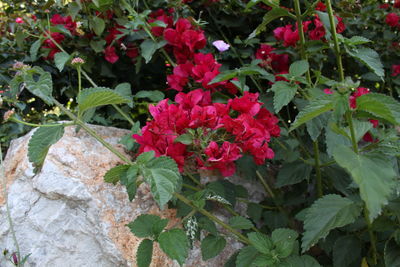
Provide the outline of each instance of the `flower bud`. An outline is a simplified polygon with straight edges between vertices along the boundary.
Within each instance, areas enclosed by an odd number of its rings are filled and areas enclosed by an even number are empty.
[[[71,64],[75,66],[79,66],[84,64],[85,63],[84,59],[83,59],[79,57],[76,57],[72,59]]]
[[[15,110],[13,109],[6,111],[3,117],[4,121],[8,121],[15,113]]]

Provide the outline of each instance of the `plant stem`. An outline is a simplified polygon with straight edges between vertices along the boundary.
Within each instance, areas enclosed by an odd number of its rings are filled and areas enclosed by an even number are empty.
[[[191,200],[188,199],[184,196],[180,194],[175,192],[174,195],[177,198],[187,205],[191,207],[199,212],[213,221],[217,223],[225,229],[232,233],[236,236],[238,237],[238,239],[247,244],[251,243],[249,239],[240,233],[235,229],[229,225],[225,223],[212,214],[205,210],[197,207],[193,204]]]
[[[7,183],[7,181],[4,168],[3,159],[3,155],[1,149],[0,150],[0,175],[4,178],[2,179],[3,185],[3,193],[5,202],[7,217],[10,229],[16,250],[16,251],[18,262],[17,266],[22,266],[20,265],[21,259],[20,248],[17,240],[13,222],[12,219],[10,210],[8,202]]]
[[[336,31],[336,27],[334,19],[335,19],[331,3],[331,0],[327,0],[325,1],[329,17],[331,32],[334,44],[334,49],[336,56],[337,64],[339,73],[340,81],[344,81],[345,77],[344,76],[344,71],[343,67],[342,60],[339,43]]]
[[[194,183],[202,188],[204,188],[204,185],[199,182],[193,175],[188,172],[183,173],[192,180]]]
[[[318,140],[317,140],[313,142],[314,153],[315,163],[316,176],[317,188],[317,194],[318,198],[322,197],[323,195],[322,183],[322,179],[320,165],[319,153]]]
[[[376,265],[377,263],[377,255],[376,240],[371,224],[369,217],[369,213],[368,209],[365,205],[364,208],[364,218],[366,222],[370,239],[372,254],[373,263]],[[346,114],[346,118],[350,129],[351,136],[353,149],[356,154],[358,154],[359,153],[357,141],[355,136],[355,132],[352,119],[352,115],[350,111],[349,110]]]
[[[28,126],[35,127],[55,127],[61,125],[67,126],[72,125],[73,125],[73,123],[59,124],[41,124],[29,123],[18,119],[14,117],[12,117],[8,120],[23,124]]]
[[[57,106],[69,117],[78,125],[80,126],[97,140],[113,153],[123,161],[129,164],[133,164],[133,162],[119,151],[113,147],[110,143],[107,142],[102,138],[93,130],[89,127],[83,122],[79,119],[71,112],[67,109],[60,103],[57,100],[53,99],[54,104]]]
[[[300,6],[300,2],[299,0],[295,0],[294,2],[298,31],[300,39],[300,50],[301,58],[304,60],[308,61],[308,57],[306,53],[305,46],[305,37],[303,28],[302,17]],[[306,78],[308,83],[311,84],[311,77],[310,72],[308,69],[306,73]]]
[[[111,105],[133,126],[135,124],[131,118],[120,109],[117,105],[113,104]],[[63,52],[69,55],[69,53],[64,50],[62,46],[55,41],[51,36],[51,35],[47,33],[44,29],[40,28],[42,31],[46,36],[48,38]],[[98,87],[98,86],[82,68],[81,72],[85,78],[90,82],[93,87]]]

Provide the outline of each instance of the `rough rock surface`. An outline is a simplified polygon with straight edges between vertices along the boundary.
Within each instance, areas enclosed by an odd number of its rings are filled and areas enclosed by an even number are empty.
[[[4,163],[7,183],[8,201],[22,255],[30,254],[26,266],[56,267],[95,267],[136,266],[135,258],[136,250],[141,240],[133,235],[125,225],[141,214],[148,213],[171,219],[170,223],[174,225],[174,210],[160,211],[152,198],[146,185],[141,185],[134,201],[129,203],[124,187],[103,183],[103,176],[107,170],[120,163],[119,159],[94,139],[82,130],[76,135],[74,127],[67,127],[61,140],[51,147],[41,172],[35,176],[32,167],[27,158],[27,145],[32,132],[12,142]],[[185,266],[222,266],[228,257],[242,245],[232,240],[228,240],[227,245],[221,255],[209,261],[203,263],[198,243],[191,251]],[[7,249],[11,251],[15,249],[7,220],[4,196],[0,192],[0,250]],[[119,139],[128,131],[110,127],[90,126],[103,138],[123,151],[122,147],[118,144]],[[152,266],[179,266],[176,262],[171,261],[157,246],[153,252]],[[4,262],[4,258],[0,258],[0,266],[9,266]]]

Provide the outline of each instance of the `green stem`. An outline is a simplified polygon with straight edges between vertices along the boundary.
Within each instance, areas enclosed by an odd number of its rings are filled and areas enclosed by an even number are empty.
[[[321,174],[319,152],[318,142],[317,140],[313,142],[314,153],[315,163],[316,176],[317,188],[317,194],[320,199],[323,195],[322,182],[322,178]]]
[[[21,266],[20,263],[22,259],[21,258],[20,249],[16,235],[14,227],[8,202],[7,183],[7,181],[5,173],[3,159],[3,155],[1,149],[0,150],[0,175],[4,178],[2,179],[3,185],[3,193],[5,202],[7,217],[10,229],[16,250],[17,258],[19,263],[15,266]]]
[[[339,43],[336,31],[335,18],[333,12],[331,1],[332,0],[327,0],[325,1],[329,17],[330,24],[332,37],[333,37],[334,45],[334,49],[336,56],[337,64],[339,73],[340,81],[344,82],[345,77],[344,76],[344,71],[343,67],[342,60]]]
[[[204,185],[199,182],[193,175],[188,172],[185,172],[185,175],[190,178],[190,181],[191,179],[194,183],[202,188],[204,188]]]
[[[61,125],[67,126],[72,125],[73,125],[73,123],[57,124],[40,124],[30,123],[20,120],[15,117],[12,117],[8,120],[23,124],[28,126],[35,127],[55,127]]]
[[[102,138],[93,130],[80,120],[71,112],[67,109],[60,103],[57,100],[53,99],[53,101],[61,110],[63,112],[69,117],[78,125],[80,126],[91,135],[108,149],[112,152],[123,161],[129,164],[133,164],[133,162],[127,157],[119,151],[113,147],[110,143],[107,142]]]
[[[249,245],[251,243],[250,240],[235,229],[229,225],[225,223],[212,214],[205,210],[197,207],[193,204],[191,200],[188,199],[184,196],[178,193],[174,193],[174,196],[180,200],[187,205],[198,211],[200,213],[207,217],[211,220],[217,223],[225,229],[237,236],[239,240]]]
[[[364,218],[366,222],[371,244],[373,262],[376,266],[377,262],[377,255],[376,240],[371,224],[369,217],[369,212],[368,208],[364,205]],[[352,115],[350,111],[349,110],[346,114],[347,123],[348,123],[350,130],[352,142],[353,149],[356,154],[358,154],[359,153],[357,141],[355,136],[355,132],[353,124]]]
[[[303,28],[302,17],[300,6],[300,2],[299,0],[295,0],[294,2],[295,8],[296,18],[300,40],[300,50],[301,58],[304,60],[308,61],[308,57],[305,48],[305,37]],[[311,84],[311,77],[309,69],[306,74],[306,78],[308,83]]]
[[[131,118],[116,105],[114,104],[111,105],[133,126],[135,124]],[[69,55],[69,53],[64,50],[62,46],[57,43],[51,36],[51,35],[47,33],[44,29],[40,28],[42,31],[46,36],[48,38],[63,52]],[[81,69],[81,72],[85,78],[90,82],[93,87],[98,87],[98,86],[90,77],[85,71]]]

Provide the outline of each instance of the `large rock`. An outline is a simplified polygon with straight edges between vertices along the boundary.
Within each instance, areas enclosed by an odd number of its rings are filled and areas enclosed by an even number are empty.
[[[148,213],[171,219],[171,225],[176,223],[174,210],[160,211],[152,198],[146,185],[141,185],[133,202],[129,201],[124,187],[103,183],[104,173],[121,161],[83,130],[76,134],[73,126],[66,128],[65,133],[61,140],[51,147],[41,172],[35,176],[32,167],[27,158],[27,145],[32,132],[12,142],[4,163],[7,183],[8,199],[17,239],[18,239],[22,255],[30,254],[26,266],[51,267],[81,267],[136,266],[135,256],[137,248],[141,240],[133,235],[125,225],[141,214]],[[221,266],[241,245],[230,238],[226,247],[221,255],[211,261],[203,262],[198,242],[194,247],[185,266]],[[14,244],[7,220],[4,196],[0,194],[0,249],[16,250]],[[118,143],[120,137],[130,132],[109,127],[91,126],[98,134],[123,152],[123,148]],[[171,261],[157,246],[153,252],[152,266],[178,266],[176,262]],[[1,257],[0,266],[7,266]]]

